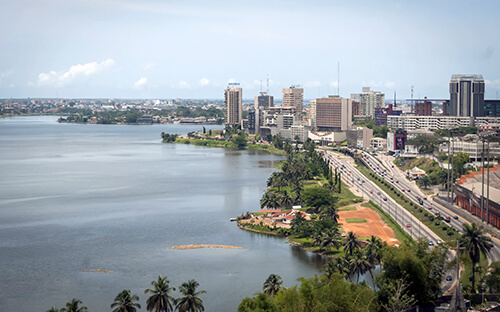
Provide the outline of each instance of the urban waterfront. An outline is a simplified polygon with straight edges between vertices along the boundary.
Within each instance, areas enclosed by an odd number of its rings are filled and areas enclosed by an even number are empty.
[[[181,133],[201,129],[201,126],[159,125],[149,126],[57,124],[57,116],[0,118],[0,258],[1,272],[0,311],[44,311],[53,306],[61,307],[72,298],[78,298],[92,311],[108,311],[115,296],[125,288],[140,296],[140,302],[144,307],[147,296],[143,292],[158,275],[167,276],[174,288],[191,279],[196,279],[207,293],[202,296],[207,311],[235,311],[241,299],[261,290],[263,281],[272,273],[282,275],[285,287],[294,285],[298,277],[310,277],[320,273],[322,258],[289,245],[284,239],[240,230],[229,218],[259,209],[259,201],[272,168],[282,157],[256,151],[238,151],[178,144],[161,144],[160,132]],[[175,246],[194,243],[238,246],[245,249],[211,249],[171,250]],[[111,270],[107,273],[84,272],[84,270]],[[208,131],[222,126],[206,126]]]

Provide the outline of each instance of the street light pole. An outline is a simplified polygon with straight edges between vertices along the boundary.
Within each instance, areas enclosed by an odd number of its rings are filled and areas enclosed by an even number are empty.
[[[487,155],[487,190],[486,209],[486,223],[489,224],[489,184],[490,166],[490,157],[489,152],[490,140],[488,140]]]

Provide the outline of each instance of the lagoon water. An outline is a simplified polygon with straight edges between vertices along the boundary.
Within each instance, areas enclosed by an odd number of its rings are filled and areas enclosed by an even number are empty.
[[[207,294],[201,295],[207,311],[235,311],[242,299],[261,290],[263,282],[272,273],[281,275],[285,286],[295,285],[298,277],[310,277],[320,273],[322,258],[289,245],[284,239],[240,230],[229,218],[259,209],[259,200],[265,188],[266,180],[281,157],[255,151],[240,151],[175,144],[161,144],[160,132],[177,133],[200,130],[202,126],[160,125],[146,126],[57,124],[55,116],[0,118],[0,311],[9,312],[47,311],[53,305],[59,308],[73,298],[78,298],[92,311],[109,311],[115,296],[125,288],[139,296],[143,312],[147,296],[143,292],[158,275],[167,276],[175,288],[190,279],[196,279]],[[210,249],[172,250],[173,246],[196,243],[238,246],[245,249]],[[83,272],[96,269],[108,270],[112,273]],[[207,129],[220,129],[221,126],[208,126]]]

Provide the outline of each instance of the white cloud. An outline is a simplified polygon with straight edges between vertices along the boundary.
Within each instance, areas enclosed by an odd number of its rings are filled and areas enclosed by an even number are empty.
[[[134,83],[134,88],[137,89],[141,89],[147,82],[147,77],[141,77],[139,80]]]
[[[99,63],[95,62],[88,63],[84,64],[79,64],[71,66],[68,71],[59,73],[55,71],[51,71],[48,73],[40,73],[38,77],[37,85],[41,86],[43,85],[60,87],[65,85],[70,82],[76,78],[83,76],[90,76],[111,67],[115,64],[115,60],[109,58],[104,61]]]
[[[315,81],[311,81],[304,83],[304,87],[306,88],[310,88],[319,87],[321,86],[321,82],[316,80]]]
[[[172,88],[177,89],[185,89],[190,88],[190,87],[189,83],[183,80],[180,80],[179,82],[172,84],[171,85]]]
[[[204,77],[202,78],[201,78],[199,82],[201,86],[208,86],[210,84],[210,80],[208,78]]]

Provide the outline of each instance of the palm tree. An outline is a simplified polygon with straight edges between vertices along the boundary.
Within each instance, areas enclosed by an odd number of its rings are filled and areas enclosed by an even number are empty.
[[[359,278],[360,276],[368,271],[370,267],[370,264],[365,254],[359,251],[354,252],[354,256],[350,261],[350,268],[351,274],[355,274],[357,275],[357,279],[356,283],[359,283]]]
[[[48,310],[45,312],[60,312],[59,309],[58,309],[54,306],[53,306]]]
[[[324,232],[322,236],[321,237],[321,241],[320,246],[323,248],[329,248],[334,247],[337,249],[339,249],[341,245],[342,247],[341,238],[337,228],[333,228],[335,229],[330,229]]]
[[[72,299],[72,300],[66,303],[66,307],[61,309],[60,311],[63,312],[87,312],[87,308],[85,306],[79,307],[79,305],[83,302],[75,298]]]
[[[350,255],[353,255],[353,252],[359,248],[360,246],[360,242],[357,238],[355,234],[351,231],[352,232],[348,232],[346,239],[343,245],[344,247],[344,251]]]
[[[174,311],[174,307],[172,304],[175,299],[171,296],[169,294],[170,291],[175,291],[175,288],[169,286],[169,282],[166,277],[162,278],[160,274],[157,281],[152,281],[151,283],[153,287],[152,289],[146,289],[144,293],[153,293],[147,300],[147,310],[150,311],[161,312],[165,312]]]
[[[197,312],[204,311],[203,302],[198,296],[207,292],[203,290],[196,292],[196,289],[200,284],[193,279],[188,281],[187,283],[183,283],[179,288],[179,291],[185,296],[175,300],[176,308],[179,312]]]
[[[279,207],[279,200],[275,193],[269,192],[265,192],[263,195],[263,196],[260,201],[261,208],[267,207],[271,209],[274,209]]]
[[[430,184],[431,184],[431,180],[430,180],[429,176],[425,175],[427,176],[423,176],[419,181],[419,186],[423,187],[423,188],[427,189]]]
[[[479,264],[481,252],[485,255],[490,252],[491,246],[491,238],[484,236],[484,227],[478,227],[474,222],[470,225],[464,222],[463,227],[463,233],[461,239],[461,244],[467,252],[472,262],[472,288],[474,291],[475,281],[475,267],[478,262]]]
[[[290,208],[292,206],[293,202],[293,201],[291,197],[287,192],[286,189],[281,197],[280,195],[280,204],[286,208]]]
[[[319,231],[317,231],[313,234],[312,238],[311,243],[313,246],[320,246],[320,251],[322,251],[322,245],[321,247],[322,239],[323,234]]]
[[[331,219],[338,223],[339,216],[336,208],[332,205],[325,205],[319,208],[319,218],[322,220],[327,219]]]
[[[131,291],[129,290],[124,290],[116,296],[113,304],[111,304],[111,308],[116,308],[112,311],[115,312],[136,312],[136,308],[140,309],[141,308],[140,304],[134,302],[139,300],[139,297],[136,295],[131,295]]]
[[[277,294],[281,288],[283,281],[282,281],[280,276],[275,274],[270,274],[268,278],[266,280],[263,285],[263,290],[265,294],[273,296]]]

